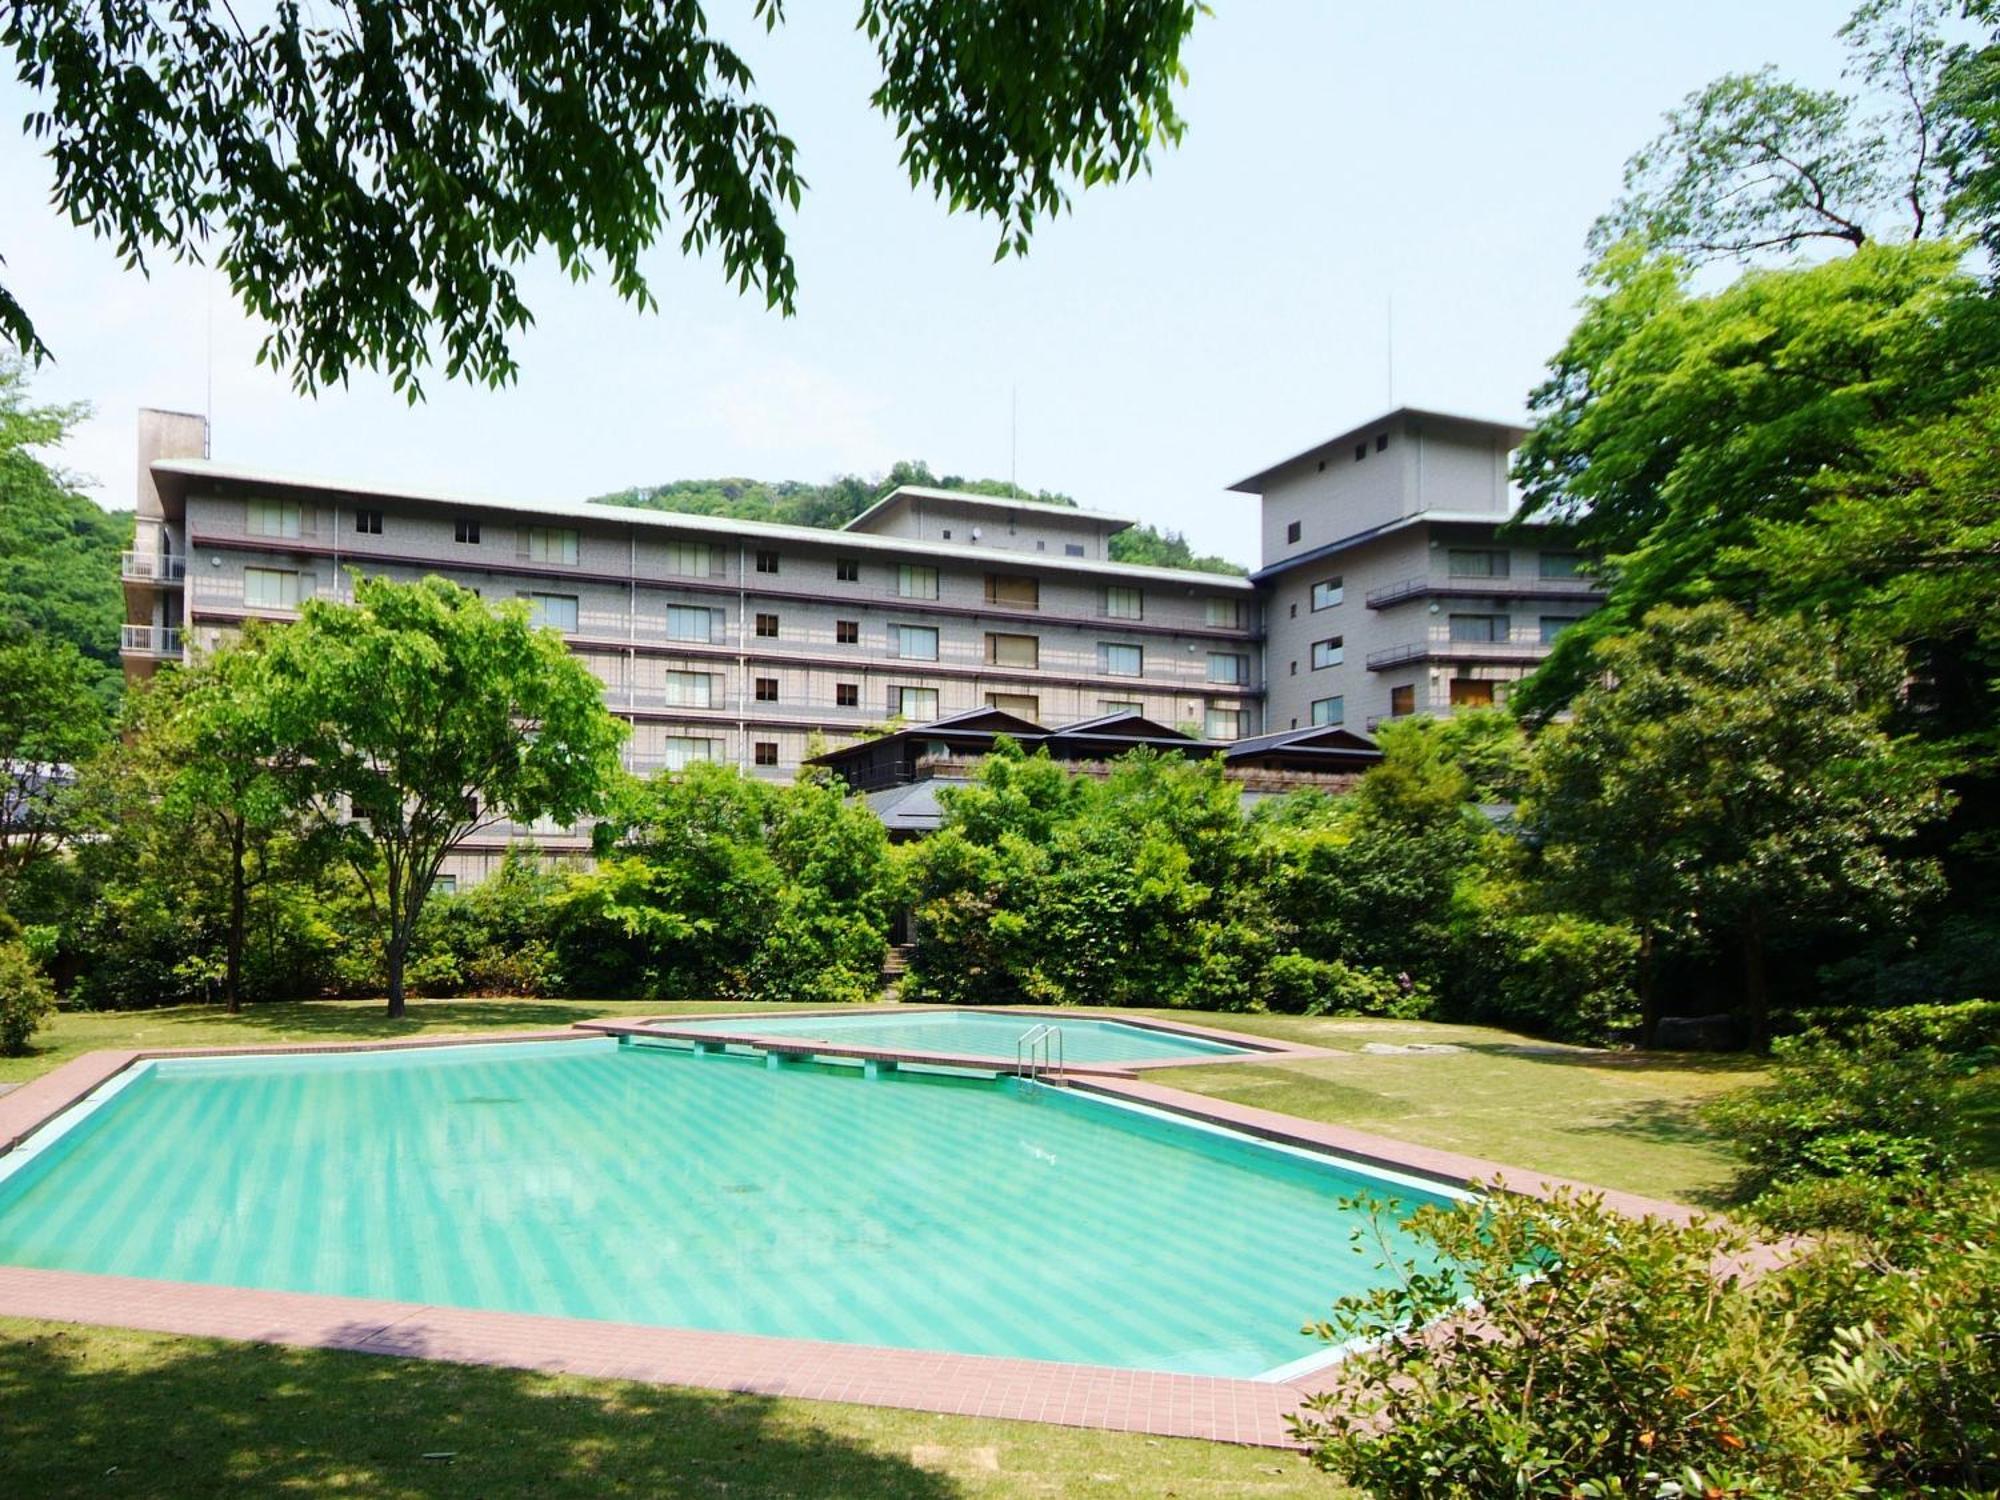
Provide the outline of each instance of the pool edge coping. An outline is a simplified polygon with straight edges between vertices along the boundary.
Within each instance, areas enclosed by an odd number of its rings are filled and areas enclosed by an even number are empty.
[[[1340,1366],[1332,1363],[1280,1380],[1204,1376],[569,1318],[0,1265],[0,1315],[167,1333],[537,1370],[780,1397],[821,1400],[1283,1448],[1297,1447],[1288,1422],[1304,1398],[1337,1386]],[[1693,1208],[1124,1077],[1095,1076],[1066,1084],[1079,1093],[1146,1106],[1223,1129],[1451,1186],[1478,1185],[1539,1197],[1564,1189],[1589,1190],[1622,1214],[1687,1220],[1712,1216]],[[602,1038],[581,1023],[569,1029],[359,1041],[89,1051],[0,1098],[0,1153],[4,1153],[140,1062],[169,1058],[416,1050],[433,1047]]]

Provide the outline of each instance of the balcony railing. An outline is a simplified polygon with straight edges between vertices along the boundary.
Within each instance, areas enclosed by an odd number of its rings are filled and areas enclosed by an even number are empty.
[[[1591,601],[1603,598],[1605,591],[1601,584],[1587,578],[1545,578],[1538,576],[1465,577],[1464,576],[1415,575],[1369,591],[1364,598],[1368,608],[1379,609],[1414,598],[1432,595],[1475,597],[1536,598]]]
[[[1448,626],[1434,627],[1423,637],[1369,653],[1365,661],[1368,670],[1382,670],[1413,662],[1435,658],[1465,661],[1509,662],[1525,663],[1541,661],[1551,649],[1549,643],[1518,636],[1498,639],[1454,639]]]
[[[121,648],[124,654],[169,658],[177,658],[182,655],[182,630],[176,627],[127,624],[122,627]]]
[[[121,576],[125,581],[168,583],[180,583],[185,577],[186,557],[181,554],[164,554],[136,551],[126,551],[121,554]]]

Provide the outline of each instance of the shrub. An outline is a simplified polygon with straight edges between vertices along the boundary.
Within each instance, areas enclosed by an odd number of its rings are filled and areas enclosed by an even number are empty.
[[[30,1038],[55,1007],[54,989],[22,941],[0,941],[0,1053],[17,1056],[25,1052]]]
[[[1593,1196],[1564,1192],[1544,1201],[1502,1192],[1476,1205],[1419,1209],[1410,1225],[1448,1271],[1406,1266],[1400,1278],[1373,1292],[1343,1299],[1313,1331],[1326,1342],[1368,1341],[1345,1359],[1339,1388],[1308,1398],[1293,1426],[1316,1463],[1369,1494],[1384,1496],[1783,1496],[1801,1500],[1850,1494],[1857,1479],[1845,1430],[1823,1418],[1806,1365],[1753,1290],[1715,1275],[1717,1258],[1742,1249],[1742,1237],[1723,1226],[1624,1219]]]
[[[1813,1228],[1799,1211],[1814,1200],[1836,1205],[1839,1195],[1819,1197],[1799,1185],[1867,1178],[1887,1181],[1945,1175],[1955,1169],[1964,1133],[1961,1096],[1972,1065],[1933,1046],[1905,1044],[1893,1026],[1844,1039],[1818,1032],[1775,1043],[1771,1076],[1766,1084],[1725,1096],[1710,1106],[1710,1116],[1728,1135],[1746,1162],[1735,1189],[1742,1200],[1755,1200],[1783,1186],[1786,1228]]]
[[[1298,953],[1287,953],[1272,960],[1267,970],[1267,1002],[1272,1009],[1305,1015],[1357,1015],[1413,1019],[1429,1013],[1433,1000],[1428,990],[1406,975],[1391,975],[1333,960],[1314,959]]]
[[[1989,1187],[1940,1189],[1912,1187],[1900,1203],[1878,1207],[1868,1239],[1831,1234],[1771,1281],[1782,1312],[1810,1360],[1820,1397],[1830,1414],[1856,1430],[1876,1494],[1964,1496],[2000,1492],[2000,1193]]]
[[[1639,1009],[1634,984],[1639,939],[1629,928],[1565,913],[1521,915],[1501,923],[1488,1014],[1499,1024],[1574,1041],[1601,1042],[1638,1021]]]

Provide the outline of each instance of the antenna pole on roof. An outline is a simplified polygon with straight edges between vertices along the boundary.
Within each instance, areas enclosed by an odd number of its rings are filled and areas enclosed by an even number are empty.
[[[1017,470],[1018,440],[1018,383],[1010,388],[1010,449],[1009,482],[1010,489],[1018,493]]]
[[[1386,407],[1393,410],[1395,404],[1393,291],[1385,295],[1385,351],[1387,392]]]

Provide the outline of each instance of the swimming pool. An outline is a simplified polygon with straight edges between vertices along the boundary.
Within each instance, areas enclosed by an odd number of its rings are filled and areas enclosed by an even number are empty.
[[[1022,1035],[1045,1023],[1060,1028],[1064,1061],[1077,1065],[1253,1056],[1252,1049],[1217,1040],[1123,1022],[1076,1016],[1073,1012],[1022,1013],[973,1010],[912,1010],[902,1013],[871,1011],[801,1015],[745,1014],[688,1021],[666,1020],[661,1027],[673,1031],[798,1038],[906,1053],[931,1053],[1014,1062]]]
[[[1241,1377],[1269,1376],[1321,1350],[1297,1330],[1331,1301],[1385,1274],[1349,1240],[1369,1219],[1341,1201],[1368,1192],[1411,1206],[1452,1196],[1438,1189],[1067,1090],[1006,1079],[862,1078],[856,1070],[681,1053],[597,1039],[388,1052],[166,1060],[140,1064],[0,1164],[0,1264],[931,1350]],[[1390,1248],[1413,1249],[1392,1226]]]

